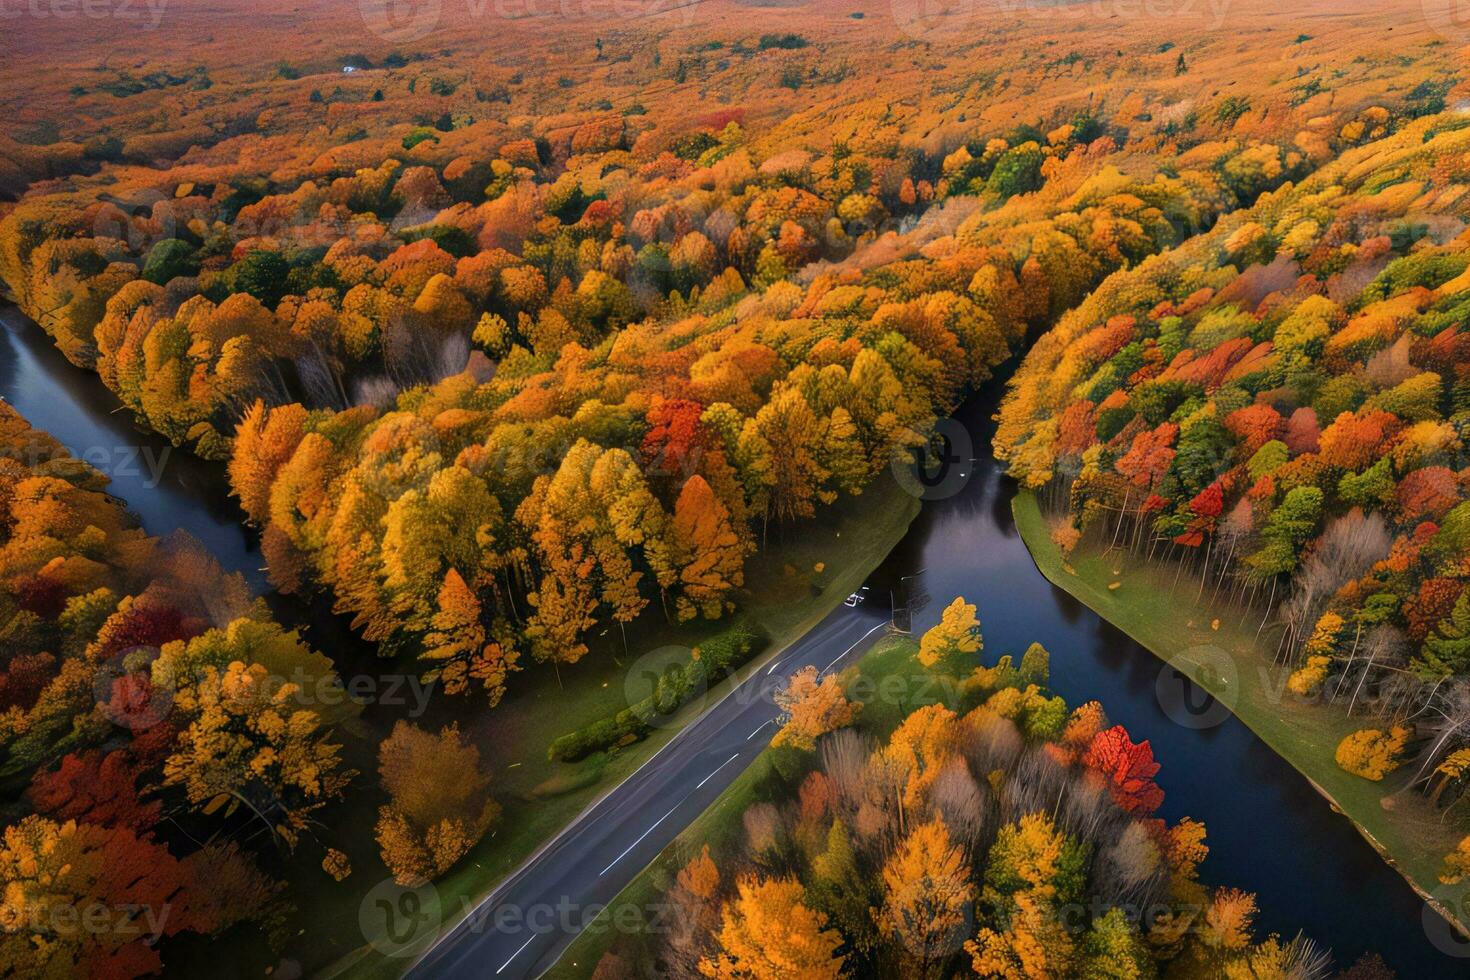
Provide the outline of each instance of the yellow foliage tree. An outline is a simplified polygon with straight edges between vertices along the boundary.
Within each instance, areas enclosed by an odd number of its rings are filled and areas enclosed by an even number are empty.
[[[827,928],[828,916],[807,906],[804,887],[794,878],[764,879],[752,875],[737,881],[737,897],[725,905],[721,927],[716,937],[720,951],[717,955],[700,960],[699,971],[713,980],[837,980],[841,975],[844,958],[836,954],[843,938],[837,931]]]
[[[979,653],[983,646],[975,606],[958,597],[943,611],[940,623],[926,631],[921,639],[918,661],[927,668],[940,668],[952,673],[963,673],[970,664],[972,655]]]
[[[412,888],[446,871],[479,841],[499,814],[499,806],[488,794],[489,777],[480,769],[478,749],[462,742],[456,724],[443,728],[437,736],[400,720],[379,750],[379,775],[391,801],[380,808],[376,832],[381,855],[397,882]]]
[[[966,950],[971,956],[971,967],[979,977],[1001,980],[1057,980],[1075,975],[1075,944],[1068,932],[1045,901],[1032,893],[1022,892],[1015,896],[1017,911],[1011,918],[1008,929],[982,928],[975,939],[966,944]]]
[[[817,737],[853,723],[861,708],[861,703],[848,702],[837,676],[829,675],[819,681],[817,667],[809,666],[793,675],[786,689],[775,695],[775,702],[786,715],[787,721],[771,741],[774,746],[787,745],[804,750],[813,750]]]
[[[1377,729],[1364,729],[1353,733],[1344,738],[1337,748],[1335,756],[1337,764],[1345,771],[1372,781],[1380,781],[1401,765],[1403,751],[1413,730],[1406,726],[1395,726],[1387,734]]]
[[[1440,881],[1445,884],[1458,884],[1470,877],[1470,836],[1465,836],[1458,844],[1455,850],[1446,855],[1444,859],[1444,866],[1439,875]]]
[[[937,818],[916,828],[902,843],[883,868],[884,902],[878,914],[880,928],[884,934],[899,940],[914,958],[924,964],[957,951],[975,890],[962,849],[952,842],[947,827],[941,819]]]

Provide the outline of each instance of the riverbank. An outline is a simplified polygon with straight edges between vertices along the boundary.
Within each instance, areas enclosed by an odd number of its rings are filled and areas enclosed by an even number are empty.
[[[1288,670],[1273,666],[1259,651],[1272,649],[1276,637],[1271,628],[1258,633],[1260,611],[1195,604],[1195,586],[1160,566],[1149,568],[1120,554],[1074,553],[1069,562],[1050,538],[1050,528],[1033,493],[1019,492],[1011,502],[1015,524],[1042,575],[1207,691],[1313,785],[1408,883],[1463,934],[1470,935],[1470,920],[1464,912],[1470,885],[1446,886],[1437,880],[1443,858],[1470,829],[1443,817],[1409,786],[1414,769],[1408,765],[1376,783],[1349,774],[1335,765],[1334,750],[1345,735],[1376,723],[1365,711],[1351,717],[1340,707],[1307,703],[1285,692]],[[1202,728],[1219,723],[1218,709],[1190,708],[1180,704],[1164,706],[1185,727]],[[1157,689],[1170,690],[1167,679]]]

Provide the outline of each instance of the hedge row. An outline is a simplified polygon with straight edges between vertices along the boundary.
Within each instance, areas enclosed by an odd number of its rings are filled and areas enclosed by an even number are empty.
[[[733,672],[767,644],[766,636],[740,624],[717,635],[694,648],[690,661],[670,664],[657,679],[652,693],[614,715],[602,718],[578,730],[558,737],[550,745],[548,755],[551,760],[574,762],[592,753],[641,740],[661,721],[671,716],[681,707]]]

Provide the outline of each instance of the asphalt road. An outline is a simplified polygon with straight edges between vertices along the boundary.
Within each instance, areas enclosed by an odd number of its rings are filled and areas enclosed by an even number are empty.
[[[689,824],[711,804],[769,743],[779,713],[771,698],[793,671],[813,664],[823,672],[844,666],[875,642],[889,624],[888,602],[873,601],[854,608],[839,607],[814,629],[685,728],[643,766],[608,793],[516,871],[414,964],[408,975],[415,980],[456,980],[536,977],[551,967],[584,926],[605,906]],[[631,914],[631,910],[617,909],[615,915]]]

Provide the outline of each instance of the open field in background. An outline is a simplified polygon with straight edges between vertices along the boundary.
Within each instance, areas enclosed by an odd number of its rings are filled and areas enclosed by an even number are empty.
[[[406,162],[445,163],[469,147],[534,131],[556,142],[587,120],[634,111],[686,127],[713,118],[740,118],[764,151],[816,150],[892,112],[904,121],[897,139],[917,151],[943,155],[978,131],[999,130],[1093,104],[1136,133],[1164,136],[1192,113],[1208,114],[1219,99],[1236,94],[1255,104],[1232,122],[1239,133],[1291,123],[1325,139],[1325,124],[1344,110],[1400,98],[1420,82],[1454,78],[1456,50],[1470,40],[1448,17],[1447,0],[1403,0],[1346,6],[1331,0],[1285,5],[1256,0],[979,4],[893,4],[876,0],[779,6],[722,0],[677,4],[670,0],[484,3],[450,0],[418,5],[396,28],[382,23],[382,5],[345,0],[308,4],[276,0],[240,6],[157,0],[151,5],[110,0],[93,16],[26,17],[8,21],[1,75],[11,113],[0,144],[0,188],[16,194],[34,174],[59,176],[92,169],[84,143],[104,133],[120,139],[122,161],[147,169],[165,161],[247,160],[253,168],[306,172],[327,147],[370,165],[403,150],[397,143],[413,126],[448,109],[468,122],[440,141],[415,147]],[[456,88],[447,97],[408,87],[415,76],[441,75]],[[801,48],[759,47],[759,35],[805,38]],[[390,56],[407,59],[406,66],[383,67]],[[1188,71],[1175,74],[1181,53]],[[797,84],[779,84],[793,70]]]
[[[156,846],[193,857],[210,834],[251,844],[239,870],[292,910],[276,916],[263,896],[246,924],[193,921],[165,944],[168,970],[207,975],[227,952],[236,974],[393,978],[412,961],[375,952],[382,917],[364,916],[387,873],[374,825],[387,802],[377,752],[400,719],[434,732],[453,722],[478,753],[500,816],[481,839],[480,800],[445,818],[408,791],[420,809],[478,844],[434,868],[432,917],[443,929],[716,700],[812,628],[886,558],[920,510],[888,475],[889,457],[1026,345],[1053,346],[1066,309],[1099,310],[1160,253],[1208,256],[1170,281],[1181,309],[1219,285],[1226,261],[1256,265],[1224,303],[1322,272],[1323,292],[1373,279],[1396,248],[1415,277],[1400,304],[1451,300],[1470,273],[1407,255],[1423,239],[1456,235],[1470,153],[1423,162],[1419,144],[1454,145],[1470,105],[1463,85],[1470,39],[1446,0],[972,2],[695,0],[427,0],[224,0],[0,0],[0,278],[71,362],[94,371],[139,421],[203,460],[236,460],[232,483],[280,588],[357,618],[351,640],[308,635],[342,677],[437,677],[451,693],[406,716],[382,703],[327,726],[351,791],[256,778],[243,763],[185,790],[163,775],[187,753],[113,726],[78,674],[114,653],[109,631],[66,605],[93,594],[88,561],[133,553],[60,508],[11,508],[9,471],[0,467],[0,760],[17,790],[62,768],[127,759],[120,798],[164,809]],[[1169,569],[1062,560],[1032,497],[1015,500],[1015,518],[1044,575],[1201,683],[1318,787],[1415,886],[1459,905],[1470,890],[1435,881],[1463,828],[1407,788],[1408,767],[1378,785],[1344,774],[1331,758],[1340,738],[1371,721],[1280,698],[1287,671],[1263,672],[1256,622],[1247,610],[1197,611]],[[765,644],[751,662],[646,735],[573,762],[551,761],[547,746],[644,698],[647,658],[676,659],[734,626],[750,626]],[[1387,146],[1385,168],[1338,214],[1330,191],[1272,225],[1218,244],[1257,201],[1288,200],[1323,167]],[[735,833],[733,816],[778,782],[780,752],[767,752],[678,843]],[[1470,366],[1402,394],[1416,422],[1470,410]],[[1405,220],[1360,243],[1344,231],[1385,203],[1408,207],[1421,179],[1435,221]],[[245,795],[300,808],[311,846],[234,813]],[[1164,366],[1163,345],[1140,333],[1099,398]],[[164,607],[141,648],[191,641],[196,623]],[[16,795],[3,822],[60,822],[71,797],[42,805]],[[912,644],[895,640],[863,660],[854,675],[897,670]],[[1415,366],[1453,362],[1454,328],[1436,349],[1415,339]],[[586,936],[558,972],[586,968],[605,940]],[[886,733],[903,715],[888,703],[864,716],[864,729]],[[663,857],[628,892],[661,891],[671,876]],[[1112,402],[1081,426],[1092,437],[1122,418]],[[1370,394],[1347,383],[1325,400],[1355,410]],[[1410,356],[1400,357],[1359,373],[1399,382]],[[181,731],[197,723],[198,699],[166,719]],[[242,738],[268,769],[278,746]],[[1275,326],[1251,306],[1242,335]],[[145,591],[132,569],[110,599]],[[113,819],[80,809],[84,828]],[[36,731],[72,740],[38,747]]]

